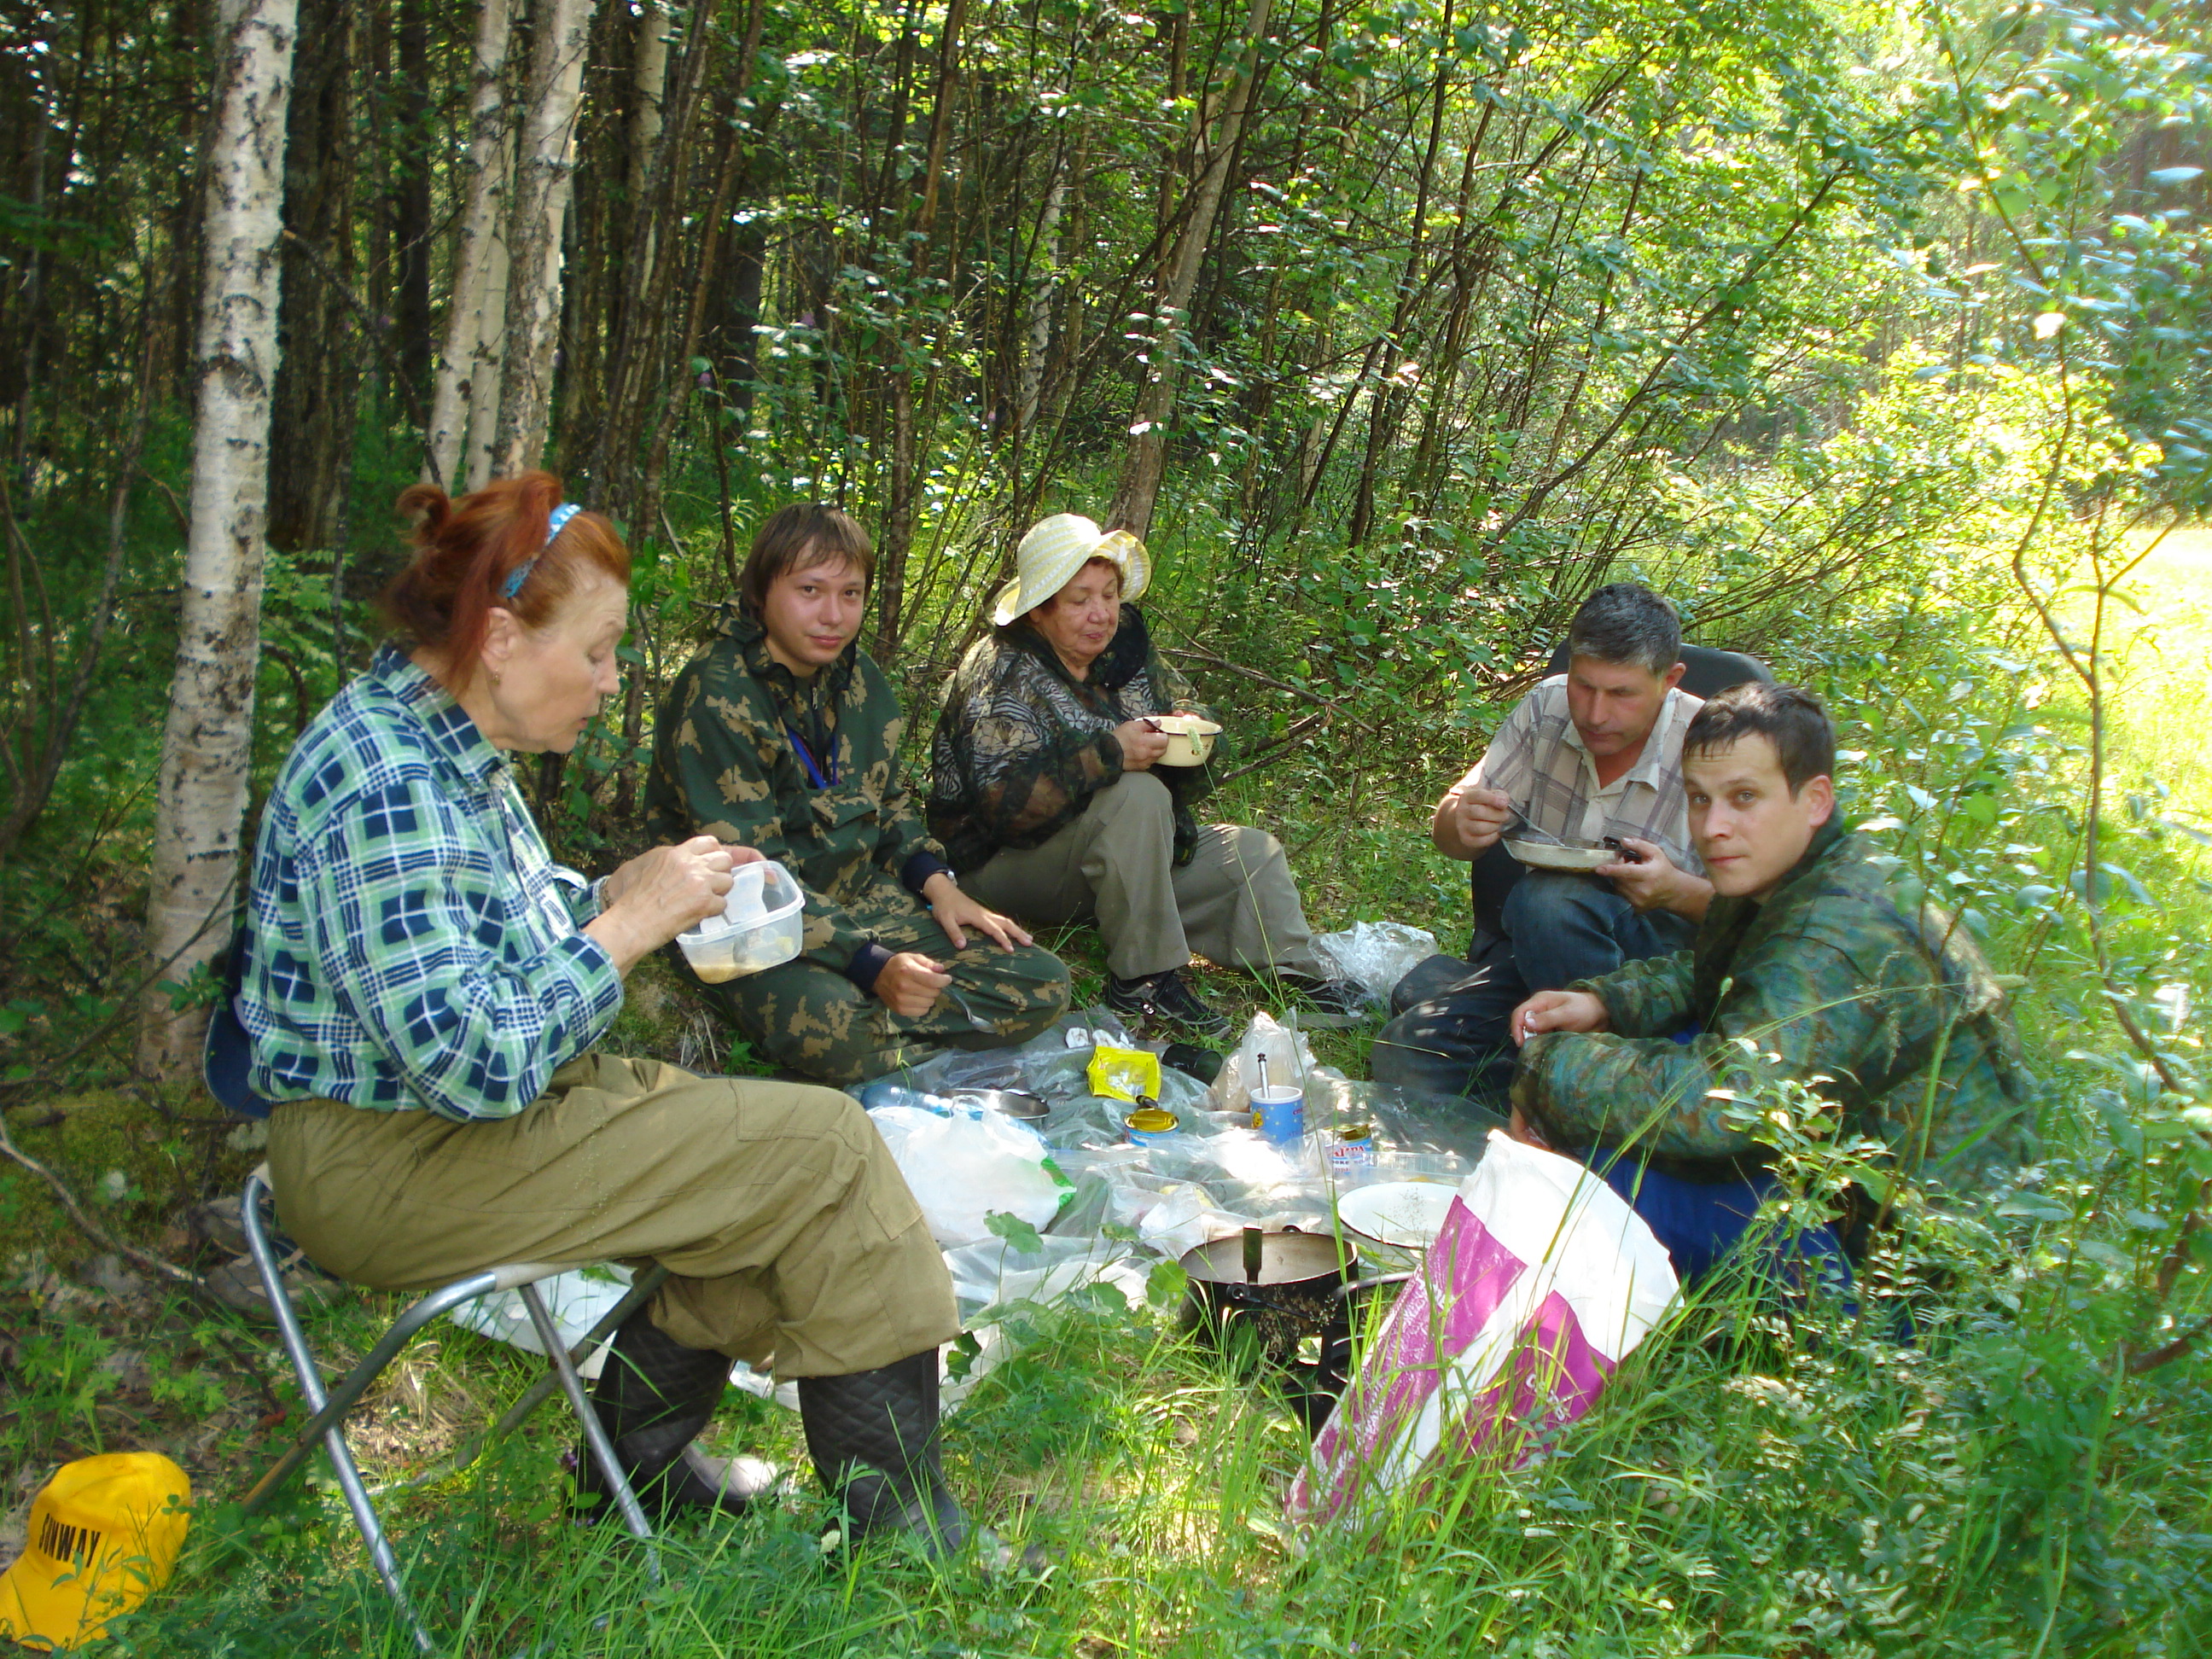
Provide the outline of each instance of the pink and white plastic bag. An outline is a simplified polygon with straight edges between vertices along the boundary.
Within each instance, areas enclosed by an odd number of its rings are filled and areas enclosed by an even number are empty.
[[[1522,1145],[1493,1130],[1484,1160],[1463,1182],[1421,1271],[1407,1283],[1319,1437],[1288,1500],[1291,1517],[1313,1525],[1336,1520],[1404,1488],[1443,1462],[1477,1456],[1497,1468],[1525,1462],[1553,1431],[1587,1413],[1614,1370],[1668,1310],[1679,1287],[1667,1253],[1630,1206],[1581,1163]]]

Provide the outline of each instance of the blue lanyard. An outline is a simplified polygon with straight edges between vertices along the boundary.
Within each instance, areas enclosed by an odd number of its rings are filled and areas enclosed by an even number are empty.
[[[837,781],[837,769],[834,750],[830,754],[828,776],[817,763],[795,729],[787,724],[785,727],[787,738],[793,751],[805,770],[811,787],[817,789],[824,789],[832,787]]]

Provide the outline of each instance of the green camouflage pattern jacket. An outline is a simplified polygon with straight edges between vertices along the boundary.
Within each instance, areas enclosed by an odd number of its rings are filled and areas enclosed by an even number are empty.
[[[1766,1161],[1767,1151],[1726,1113],[1779,1076],[1810,1082],[1843,1109],[1843,1133],[1875,1137],[1893,1149],[1900,1167],[1956,1192],[1988,1185],[2029,1155],[2034,1082],[2026,1071],[2002,994],[1967,934],[1932,905],[1900,901],[1872,846],[1830,821],[1769,899],[1716,897],[1691,951],[1641,960],[1573,988],[1599,995],[1611,1017],[1607,1034],[1541,1033],[1523,1047],[1513,1087],[1514,1104],[1550,1145],[1577,1151],[1638,1146],[1659,1166],[1693,1177],[1720,1178]],[[1686,1026],[1698,1033],[1685,1044],[1673,1036]]]
[[[896,760],[906,723],[889,678],[854,642],[833,663],[803,681],[770,657],[763,625],[732,605],[724,607],[712,637],[678,676],[657,720],[653,758],[645,792],[646,827],[656,840],[671,843],[701,833],[753,848],[785,866],[806,890],[803,956],[870,988],[889,951],[874,945],[871,928],[888,918],[916,916],[921,885],[948,864],[924,826],[914,797],[900,782]]]
[[[1071,823],[1087,808],[1091,796],[1123,776],[1122,750],[1113,729],[1129,720],[1178,711],[1213,716],[1192,699],[1190,687],[1152,646],[1141,611],[1125,603],[1115,635],[1084,680],[1074,679],[1044,639],[1022,619],[995,628],[969,651],[952,677],[933,743],[928,823],[958,872],[977,869],[1002,848],[1036,848]],[[1176,863],[1187,864],[1196,845],[1196,825],[1189,806],[1212,788],[1218,745],[1206,767],[1159,769],[1175,799]]]

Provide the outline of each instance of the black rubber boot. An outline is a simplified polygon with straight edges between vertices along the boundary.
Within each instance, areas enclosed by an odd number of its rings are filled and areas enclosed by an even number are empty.
[[[906,1531],[933,1557],[957,1551],[968,1534],[965,1517],[944,1481],[939,1449],[939,1357],[933,1348],[873,1370],[836,1376],[801,1378],[799,1387],[802,1421],[809,1453],[827,1490],[842,1504],[850,1519],[848,1540],[885,1531]]]
[[[708,1458],[692,1443],[710,1419],[727,1381],[729,1361],[719,1352],[687,1348],[658,1329],[641,1308],[618,1327],[592,1392],[592,1403],[613,1443],[616,1455],[647,1515],[663,1520],[685,1509],[709,1509],[736,1514],[775,1485],[779,1473],[773,1466],[753,1458]],[[579,1495],[599,1498],[595,1518],[610,1518],[617,1510],[587,1446],[580,1450],[577,1474]]]

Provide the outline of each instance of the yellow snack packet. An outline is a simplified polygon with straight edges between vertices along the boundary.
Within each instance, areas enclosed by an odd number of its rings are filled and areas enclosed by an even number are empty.
[[[1161,1079],[1158,1057],[1147,1051],[1102,1045],[1096,1048],[1086,1073],[1092,1094],[1097,1096],[1133,1102],[1141,1097],[1157,1101],[1160,1094]]]

